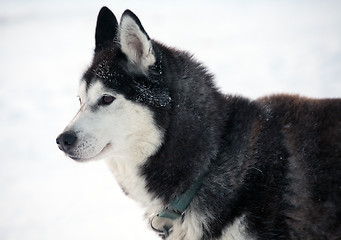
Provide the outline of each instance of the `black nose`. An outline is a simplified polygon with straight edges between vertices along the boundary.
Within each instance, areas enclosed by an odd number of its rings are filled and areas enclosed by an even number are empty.
[[[77,139],[77,137],[75,133],[71,131],[68,131],[63,133],[57,137],[56,142],[58,145],[59,149],[60,149],[65,152],[69,151],[73,146],[75,143]]]

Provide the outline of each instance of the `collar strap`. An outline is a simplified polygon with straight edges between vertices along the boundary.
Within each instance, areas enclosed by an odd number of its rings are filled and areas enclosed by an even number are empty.
[[[204,171],[206,172],[201,173],[197,179],[186,192],[179,197],[176,197],[171,205],[158,214],[158,217],[163,218],[167,218],[173,220],[175,220],[180,217],[184,214],[187,208],[195,196],[196,194],[200,189],[202,185],[204,179],[208,172],[208,170]]]
[[[162,239],[166,239],[173,230],[173,221],[183,216],[186,210],[198,191],[199,191],[202,185],[204,179],[208,173],[208,169],[199,175],[197,179],[186,192],[179,197],[176,197],[171,205],[163,210],[162,212],[155,214],[150,215],[149,223],[152,229],[159,234]]]

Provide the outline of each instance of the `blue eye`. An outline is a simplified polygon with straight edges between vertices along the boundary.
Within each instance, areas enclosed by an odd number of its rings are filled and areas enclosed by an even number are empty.
[[[109,95],[106,95],[102,96],[102,97],[99,102],[99,105],[110,105],[115,99],[115,97]]]

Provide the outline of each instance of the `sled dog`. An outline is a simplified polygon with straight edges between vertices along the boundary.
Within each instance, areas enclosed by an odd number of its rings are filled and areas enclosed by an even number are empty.
[[[91,65],[81,78],[79,90],[80,110],[56,141],[59,148],[75,161],[84,161],[96,159],[105,159],[122,189],[127,195],[140,203],[145,208],[150,227],[164,239],[173,240],[282,239],[341,240],[341,99],[312,99],[294,95],[274,95],[252,100],[243,97],[223,94],[214,84],[213,77],[203,65],[186,52],[169,47],[150,38],[136,15],[129,10],[124,11],[119,24],[113,13],[104,6],[99,13],[96,27],[94,57]]]

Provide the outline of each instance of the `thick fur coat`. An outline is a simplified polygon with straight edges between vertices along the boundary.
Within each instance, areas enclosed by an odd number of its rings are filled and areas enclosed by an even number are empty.
[[[214,85],[212,75],[188,53],[171,48],[150,39],[137,17],[130,10],[123,13],[120,25],[110,10],[104,7],[99,14],[96,29],[96,44],[94,60],[81,81],[81,110],[57,140],[59,147],[75,160],[85,160],[95,158],[106,158],[123,190],[146,208],[147,215],[161,211],[171,204],[175,198],[183,195],[203,172],[207,173],[200,188],[181,218],[174,221],[172,231],[167,239],[187,240],[212,239],[324,239],[332,240],[341,239],[341,99],[311,99],[299,96],[277,95],[251,100],[242,97],[222,94]],[[94,128],[93,119],[105,118],[109,126],[101,124]],[[126,143],[119,145],[114,138],[115,133]],[[118,117],[109,117],[119,113]],[[92,115],[88,119],[84,114]],[[89,143],[89,149],[83,146]],[[128,129],[126,134],[122,129]],[[122,151],[117,151],[122,145]]]

